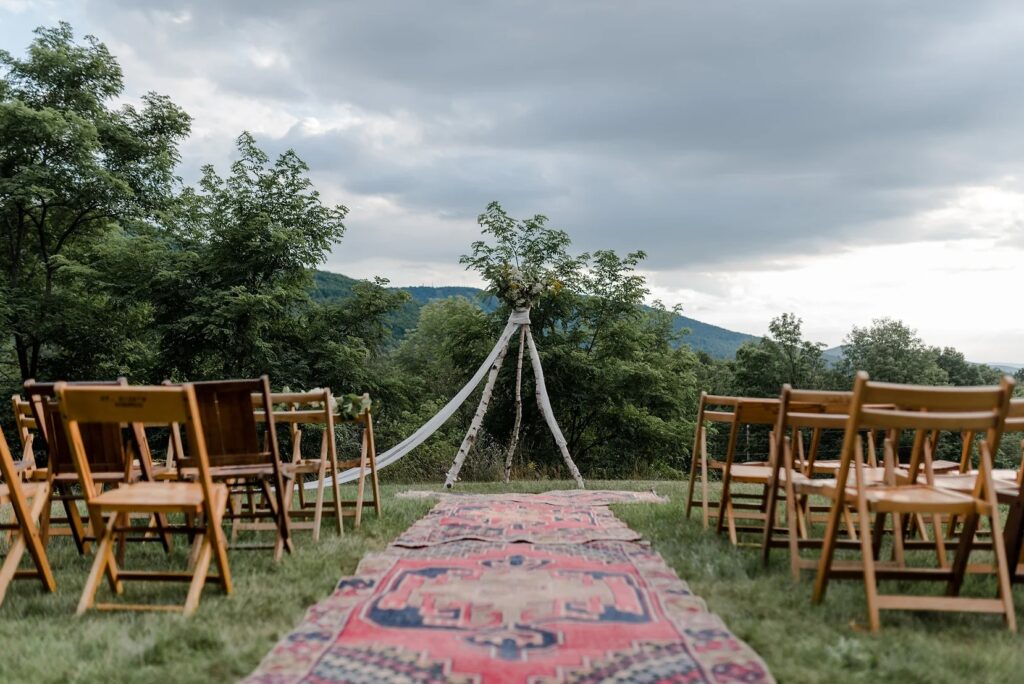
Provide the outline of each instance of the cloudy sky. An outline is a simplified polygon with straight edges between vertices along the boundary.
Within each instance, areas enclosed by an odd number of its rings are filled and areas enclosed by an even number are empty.
[[[347,234],[326,268],[358,277],[383,275],[396,284],[479,284],[457,264],[478,232],[474,217],[494,198],[519,217],[541,212],[570,233],[578,249],[644,250],[652,294],[700,320],[759,335],[780,311],[796,312],[811,338],[837,345],[850,328],[887,315],[905,320],[931,344],[958,346],[973,360],[1024,362],[1024,309],[1019,305],[1024,271],[1024,2],[724,1],[520,1],[347,2],[328,0],[0,0],[0,47],[21,54],[35,26],[63,19],[106,42],[124,67],[129,99],[152,89],[169,95],[195,118],[193,135],[184,148],[183,176],[193,178],[200,163],[228,164],[235,135],[250,129],[270,151],[293,147],[308,161],[324,197],[351,207]]]

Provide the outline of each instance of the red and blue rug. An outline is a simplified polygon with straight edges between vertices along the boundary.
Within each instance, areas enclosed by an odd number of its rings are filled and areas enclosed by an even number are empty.
[[[442,500],[426,516],[415,523],[394,541],[394,545],[400,547],[416,547],[437,545],[463,540],[539,544],[562,543],[588,543],[598,541],[640,541],[641,537],[616,517],[606,505],[557,505],[540,502],[525,502],[518,500],[505,500],[489,501],[479,498],[464,498],[450,497]]]
[[[276,645],[248,682],[265,684],[410,682],[419,684],[449,682],[483,684],[512,682],[528,684],[619,682],[656,683],[711,682],[771,682],[771,676],[761,659],[729,630],[648,545],[614,540],[579,542],[572,536],[577,528],[554,521],[555,529],[564,529],[568,543],[514,543],[455,538],[415,548],[391,547],[387,552],[364,557],[355,576],[341,580],[332,596],[312,607],[301,624]],[[451,515],[464,510],[443,499],[437,508]],[[609,521],[600,514],[585,524],[599,527]],[[426,517],[432,526],[444,525],[445,515]],[[555,516],[578,521],[575,508]],[[504,520],[508,509],[493,517]],[[473,511],[474,520],[488,515]]]

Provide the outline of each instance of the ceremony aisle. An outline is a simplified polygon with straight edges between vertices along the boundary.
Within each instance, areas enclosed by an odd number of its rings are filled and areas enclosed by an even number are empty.
[[[279,641],[247,682],[269,684],[308,682],[522,683],[587,682],[772,682],[763,660],[725,626],[648,545],[608,510],[611,503],[662,501],[654,494],[642,492],[559,491],[545,494],[443,495],[432,511],[398,538],[386,551],[365,556],[354,576],[342,579],[331,596],[311,607],[301,624]]]

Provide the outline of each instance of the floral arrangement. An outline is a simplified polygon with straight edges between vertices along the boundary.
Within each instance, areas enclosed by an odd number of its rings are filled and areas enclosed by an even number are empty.
[[[562,287],[561,282],[550,276],[529,274],[517,267],[507,263],[490,272],[489,276],[497,297],[515,309],[528,309],[540,299],[542,295],[549,291],[557,293]]]
[[[344,419],[351,420],[355,419],[364,412],[370,412],[373,403],[368,393],[360,395],[352,393],[340,395],[332,395],[330,399],[332,413]],[[307,404],[312,408],[320,408],[324,402],[311,402]],[[323,388],[317,387],[307,391],[312,392],[322,392]],[[292,392],[291,388],[285,387],[284,392]]]

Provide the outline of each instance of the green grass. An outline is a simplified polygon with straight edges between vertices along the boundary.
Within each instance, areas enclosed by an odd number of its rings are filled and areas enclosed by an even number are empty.
[[[325,526],[319,545],[312,544],[308,532],[297,532],[297,554],[275,565],[268,552],[238,551],[231,555],[236,594],[226,598],[215,585],[207,587],[198,613],[189,619],[167,614],[95,613],[75,619],[74,611],[91,558],[79,556],[67,538],[54,539],[49,552],[59,582],[57,595],[44,595],[35,582],[14,582],[0,611],[0,682],[183,682],[232,681],[251,672],[280,636],[292,628],[311,604],[327,595],[339,577],[351,573],[364,553],[379,550],[433,505],[433,501],[394,499],[399,490],[434,488],[422,485],[385,486],[385,516],[379,520],[370,513],[361,530],[338,538]],[[998,617],[976,615],[883,613],[883,633],[869,635],[851,628],[850,622],[865,620],[863,588],[858,582],[833,583],[823,606],[810,605],[810,582],[792,584],[784,551],[777,552],[771,568],[762,569],[757,549],[733,549],[726,540],[702,529],[698,519],[683,521],[683,483],[591,482],[590,488],[654,489],[673,498],[669,505],[635,504],[614,506],[616,514],[651,541],[668,562],[733,630],[761,654],[780,682],[1021,681],[1024,677],[1024,637],[1008,634]],[[184,599],[184,587],[128,584],[128,600],[177,602]],[[564,482],[520,482],[508,488],[499,484],[460,484],[466,492],[541,491],[570,486]],[[152,545],[129,548],[129,559],[144,557],[147,563],[184,563],[184,547],[168,559]],[[979,596],[989,593],[993,580],[973,577],[966,590]],[[1024,588],[1014,592],[1018,605],[1024,605]]]

